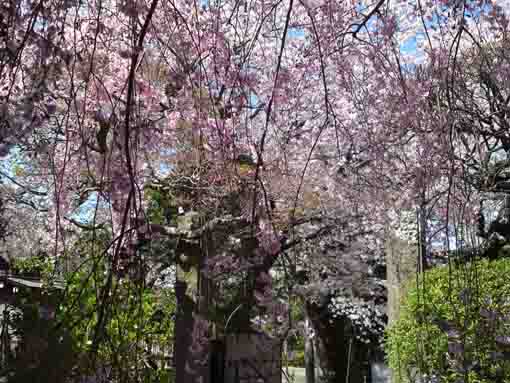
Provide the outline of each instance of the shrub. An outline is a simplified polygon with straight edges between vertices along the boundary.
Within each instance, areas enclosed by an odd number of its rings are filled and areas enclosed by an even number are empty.
[[[394,372],[397,382],[413,381],[419,374],[424,381],[434,381],[433,377],[442,382],[510,382],[510,260],[501,259],[494,261],[481,260],[454,266],[439,267],[426,272],[416,281],[409,282],[409,289],[401,304],[400,318],[387,330],[385,347],[389,366]]]
[[[167,291],[155,292],[146,288],[142,288],[129,279],[119,279],[114,276],[111,291],[115,292],[114,298],[109,302],[108,316],[104,323],[103,336],[104,341],[99,342],[97,353],[98,359],[104,366],[112,366],[112,373],[122,382],[135,381],[139,377],[132,374],[144,375],[150,382],[159,381],[159,376],[164,373],[163,368],[155,364],[157,355],[152,355],[152,346],[162,349],[168,347],[173,340],[173,315],[175,311],[175,296]],[[93,346],[96,327],[98,323],[99,293],[103,287],[106,279],[103,264],[94,272],[85,271],[74,272],[67,280],[67,298],[61,305],[57,320],[72,327],[71,335],[78,352],[86,359]]]
[[[294,353],[293,358],[288,360],[288,362],[289,366],[296,367],[304,368],[305,366],[305,357],[304,350],[296,350]]]

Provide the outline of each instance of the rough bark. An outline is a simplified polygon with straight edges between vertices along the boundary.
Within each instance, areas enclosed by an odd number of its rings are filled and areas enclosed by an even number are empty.
[[[177,302],[177,310],[175,322],[175,331],[174,329],[175,338],[174,357],[176,373],[176,382],[191,382],[194,377],[189,374],[186,368],[187,363],[192,363],[190,349],[192,339],[191,336],[193,329],[193,313],[195,304],[190,297],[186,294],[187,284],[185,281],[177,280],[175,286]]]

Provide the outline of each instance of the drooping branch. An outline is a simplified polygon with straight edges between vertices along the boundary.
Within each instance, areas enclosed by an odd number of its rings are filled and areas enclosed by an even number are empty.
[[[0,176],[4,177],[17,186],[21,188],[25,191],[30,193],[34,195],[44,197],[48,195],[48,193],[46,192],[39,191],[22,184],[14,178],[2,171],[0,171]]]
[[[360,23],[355,24],[351,25],[356,28],[351,32],[354,38],[356,38],[356,36],[363,27],[365,27],[368,22],[373,15],[377,13],[386,0],[379,0],[377,4],[374,7],[363,19]]]

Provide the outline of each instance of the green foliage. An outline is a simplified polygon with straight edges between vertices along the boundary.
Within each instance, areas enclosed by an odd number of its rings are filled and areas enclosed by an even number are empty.
[[[294,367],[299,367],[304,368],[305,366],[305,355],[304,350],[302,350],[300,349],[296,351],[292,360],[289,360],[289,365],[291,365]]]
[[[293,358],[288,361],[290,366],[297,367],[305,367],[305,357],[304,353],[305,345],[305,339],[301,331],[293,331],[287,339],[287,346],[290,350],[294,351]],[[289,303],[290,303],[290,307],[292,319],[294,323],[303,323],[305,318],[304,313],[304,306],[303,302],[299,299],[291,299]]]
[[[110,291],[113,296],[104,314],[106,319],[99,339],[98,358],[102,365],[111,366],[116,376],[120,381],[127,382],[136,374],[141,374],[150,382],[159,381],[159,376],[165,372],[157,362],[158,357],[149,352],[148,348],[168,349],[173,339],[173,315],[175,311],[175,298],[172,293],[165,291],[156,292],[141,287],[128,279],[119,279],[114,277]],[[98,264],[94,270],[82,271],[72,274],[67,280],[68,294],[60,309],[59,320],[71,327],[71,334],[79,354],[86,356],[93,346],[99,318],[101,293],[106,283],[105,267]]]
[[[157,224],[164,224],[165,222],[164,200],[160,191],[151,189],[147,189],[145,193],[147,198],[149,202],[147,211],[147,215],[150,222]]]
[[[173,369],[169,369],[162,371],[159,378],[159,382],[170,383],[175,383],[175,370]]]
[[[43,255],[25,258],[19,258],[14,260],[11,266],[11,271],[15,274],[27,276],[39,277],[43,279],[49,277],[53,273],[54,269],[54,263],[48,258]]]
[[[400,318],[386,333],[386,351],[389,364],[395,373],[397,382],[412,381],[415,374],[440,376],[443,382],[454,382],[460,378],[476,383],[491,382],[498,377],[505,377],[501,382],[510,382],[510,365],[504,356],[506,351],[498,341],[498,337],[510,335],[510,285],[507,280],[510,273],[510,260],[503,259],[495,261],[482,260],[457,266],[436,268],[426,272],[418,282],[412,280],[407,294],[402,302]]]
[[[13,329],[23,339],[20,350],[9,364],[10,381],[29,382],[64,382],[79,376],[91,376],[98,366],[112,368],[113,381],[122,382],[141,381],[149,383],[163,381],[168,373],[163,367],[173,340],[173,318],[176,303],[173,291],[148,289],[138,282],[114,274],[109,282],[110,264],[106,251],[109,245],[110,235],[107,230],[87,232],[75,243],[69,254],[81,262],[75,271],[64,276],[66,289],[60,292],[47,288],[42,290],[21,288],[15,296],[17,308],[10,317]],[[16,261],[13,267],[16,273],[46,279],[53,275],[54,265],[48,258],[35,257]],[[42,317],[40,303],[56,309],[56,318],[51,319]],[[99,318],[102,314],[104,325],[98,326]],[[103,295],[109,285],[106,302]],[[91,351],[96,351],[96,356],[92,357]],[[92,349],[96,341],[97,349]],[[96,363],[94,367],[92,358]]]
[[[52,291],[57,275],[54,259],[47,256],[47,255],[43,253],[36,256],[25,258],[18,258],[13,261],[11,265],[11,272],[15,275],[26,278],[39,280],[42,284],[43,293],[48,294]]]
[[[178,211],[178,207],[176,206],[175,199],[170,191],[156,188],[147,187],[145,190],[145,197],[148,202],[147,216],[150,222],[154,224],[169,224],[175,221]]]

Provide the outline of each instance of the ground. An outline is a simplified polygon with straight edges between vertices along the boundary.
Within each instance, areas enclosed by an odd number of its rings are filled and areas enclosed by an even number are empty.
[[[303,368],[288,367],[289,380],[286,379],[287,368],[284,368],[284,373],[282,373],[283,377],[282,379],[282,383],[305,383],[305,369]]]

